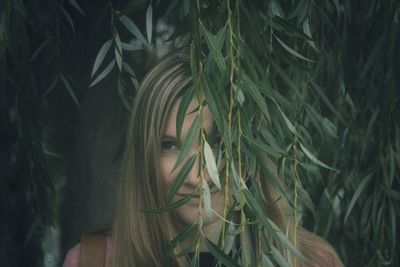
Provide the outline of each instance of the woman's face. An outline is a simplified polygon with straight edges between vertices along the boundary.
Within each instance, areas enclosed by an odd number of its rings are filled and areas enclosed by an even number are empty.
[[[160,168],[162,178],[166,185],[167,195],[174,181],[180,170],[179,167],[171,173],[174,166],[181,151],[181,147],[177,143],[176,124],[176,120],[179,104],[181,99],[179,97],[175,102],[170,112],[162,141],[161,147]],[[199,173],[200,163],[198,157],[196,161],[185,181],[172,200],[174,202],[195,191],[193,198],[184,205],[174,210],[176,216],[185,224],[190,224],[196,222],[199,214],[200,190],[201,190]],[[182,144],[192,124],[199,112],[189,112],[199,107],[198,100],[193,100],[189,106],[187,114],[184,119],[181,134],[181,142]],[[223,215],[225,199],[224,193],[215,187],[211,187],[211,201],[212,209],[222,216]],[[214,127],[214,122],[211,114],[207,106],[204,106],[202,110],[202,126],[206,135],[211,135]],[[220,225],[221,220],[214,214],[209,218],[202,207],[201,215],[204,227],[208,227],[212,228]],[[198,153],[200,144],[195,141],[186,158]],[[209,143],[213,150],[218,150],[218,144]],[[209,180],[210,178],[205,168],[204,171],[204,179]],[[181,166],[186,161],[184,160]]]

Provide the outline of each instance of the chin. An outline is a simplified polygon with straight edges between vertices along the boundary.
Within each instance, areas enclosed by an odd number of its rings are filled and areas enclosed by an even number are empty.
[[[182,223],[186,225],[195,223],[198,221],[199,211],[198,206],[199,208],[199,199],[193,197],[189,202],[182,206],[176,209],[174,212],[175,217]],[[212,197],[212,208],[223,218],[224,206],[224,194],[220,190],[217,194]],[[209,225],[221,220],[213,211],[211,218],[207,215],[203,207],[200,214],[201,215],[203,226]]]

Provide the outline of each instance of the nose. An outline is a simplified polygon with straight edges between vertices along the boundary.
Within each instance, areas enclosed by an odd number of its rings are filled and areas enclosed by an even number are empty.
[[[197,152],[196,150],[194,153],[197,153],[197,157],[195,162],[191,170],[187,176],[185,181],[185,185],[195,188],[198,184],[200,180],[201,173],[200,172],[201,165],[200,156]],[[203,167],[202,171],[203,175],[203,178],[207,180],[210,179],[206,168]]]

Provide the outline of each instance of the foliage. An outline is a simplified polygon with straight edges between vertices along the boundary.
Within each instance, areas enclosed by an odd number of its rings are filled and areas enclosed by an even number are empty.
[[[129,56],[139,49],[152,51],[157,36],[154,30],[160,22],[175,30],[168,41],[178,45],[187,44],[191,49],[191,63],[194,85],[187,98],[204,95],[221,135],[221,151],[226,163],[223,173],[218,173],[213,153],[209,151],[210,142],[197,124],[203,113],[199,107],[199,119],[193,123],[193,134],[184,140],[181,159],[184,165],[174,187],[175,192],[193,165],[195,157],[183,162],[185,151],[199,135],[202,146],[199,155],[215,186],[229,187],[234,192],[240,216],[240,225],[225,224],[223,234],[233,232],[239,233],[250,224],[253,229],[270,233],[276,242],[269,245],[264,234],[261,239],[262,247],[256,260],[267,264],[271,261],[282,266],[288,264],[279,245],[296,256],[297,252],[287,237],[261,210],[263,195],[254,185],[250,191],[246,184],[259,184],[262,172],[295,209],[295,224],[300,223],[328,239],[335,247],[346,266],[400,266],[396,239],[398,235],[400,167],[399,81],[400,65],[400,5],[395,1],[360,1],[338,0],[317,2],[309,0],[283,1],[203,1],[173,0],[166,6],[158,2],[128,1],[118,5],[109,1],[105,20],[111,21],[109,36],[100,42],[96,58],[87,76],[92,77],[88,87],[95,86],[115,70],[118,74],[117,89],[125,106],[129,108],[138,80]],[[76,73],[69,71],[77,64],[75,50],[71,41],[75,33],[75,22],[86,13],[76,1],[8,1],[0,3],[1,124],[2,128],[1,168],[6,170],[0,180],[2,200],[12,206],[3,213],[13,220],[23,220],[13,248],[18,251],[36,251],[43,229],[52,223],[54,177],[50,179],[43,148],[44,125],[51,128],[46,113],[52,107],[46,98],[56,89],[64,90],[69,97],[68,104],[79,109],[79,94],[76,89],[83,86]],[[251,249],[246,242],[242,242],[242,248],[227,255],[224,251],[229,245],[225,240],[217,246],[205,238],[206,247],[226,266],[246,265]],[[186,229],[172,241],[168,249],[171,254],[176,245],[194,231],[201,231],[201,222]],[[205,212],[211,213],[208,194],[210,185],[202,182]],[[278,174],[286,180],[283,186],[277,176],[265,162],[266,156],[276,165]],[[144,16],[144,24],[137,26],[131,14],[139,10]],[[183,204],[188,198],[152,212],[163,212]],[[33,254],[25,259],[31,263],[40,261],[40,254]],[[17,265],[18,259],[10,257],[7,266]],[[182,104],[178,117],[183,118],[186,109]],[[2,225],[2,229],[9,227],[11,223]],[[8,213],[14,209],[22,213]],[[227,211],[226,220],[231,220]]]

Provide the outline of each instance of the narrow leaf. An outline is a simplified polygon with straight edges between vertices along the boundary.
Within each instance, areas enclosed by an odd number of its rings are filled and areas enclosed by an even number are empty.
[[[256,83],[253,82],[252,79],[243,73],[242,76],[243,80],[238,90],[241,88],[251,96],[253,100],[258,106],[268,121],[269,122],[271,122],[271,120],[265,100],[261,94],[259,89]]]
[[[119,18],[122,24],[126,27],[128,31],[132,33],[139,41],[145,45],[147,45],[147,42],[137,26],[136,25],[130,18],[125,15],[124,15],[120,17]]]
[[[304,257],[300,254],[300,253],[275,224],[268,218],[266,216],[263,210],[259,204],[256,200],[251,194],[248,190],[243,190],[248,206],[251,208],[261,223],[276,240],[281,243],[284,247],[288,249],[295,255],[300,258]]]
[[[286,153],[283,152],[285,151],[279,150],[278,150],[267,144],[257,139],[251,139],[250,141],[253,146],[256,146],[262,150],[267,154],[275,158],[279,158]]]
[[[55,77],[52,83],[48,89],[43,96],[45,97],[46,96],[53,90],[58,81],[58,75],[56,76]]]
[[[153,14],[152,5],[150,4],[147,9],[146,16],[146,26],[148,42],[149,46],[151,44],[152,34],[152,26]]]
[[[299,142],[300,146],[302,150],[309,159],[318,165],[327,169],[328,169],[336,171],[337,170],[331,167],[330,167],[316,158],[313,154],[309,151]]]
[[[372,177],[372,174],[369,174],[364,178],[358,186],[352,198],[349,206],[345,216],[344,223],[346,223],[349,216],[355,204],[359,198],[364,189],[368,184]]]
[[[206,167],[211,179],[218,189],[221,190],[221,186],[220,181],[218,170],[215,159],[214,154],[209,144],[205,139],[204,141],[204,158],[205,156]]]
[[[226,70],[226,65],[220,49],[219,48],[220,42],[222,41],[217,39],[217,36],[212,35],[204,26],[205,25],[201,24],[201,28],[204,36],[207,43],[207,45],[210,49],[211,53],[210,54],[211,57],[213,57],[221,73],[224,73]],[[218,37],[222,39],[222,34],[220,33]]]
[[[200,130],[200,120],[199,116],[195,116],[197,117],[194,119],[182,146],[176,162],[174,168],[173,166],[172,172],[175,170],[186,156],[190,149],[193,143],[197,138]]]
[[[79,109],[80,109],[80,106],[76,96],[70,84],[63,74],[60,73],[59,76],[64,85],[74,102]]]
[[[303,25],[303,30],[306,35],[310,38],[312,38],[309,22],[309,18],[308,18],[304,20]],[[307,41],[310,46],[316,51],[319,52],[319,51],[315,45],[314,41],[309,41],[311,40]]]
[[[170,241],[167,247],[166,252],[167,250],[167,255],[170,255],[177,245],[187,238],[193,231],[197,225],[198,224],[193,224],[186,226],[174,239]]]
[[[279,105],[276,102],[276,105],[279,111],[284,119],[285,122],[289,129],[292,133],[297,134],[297,132],[295,128],[288,118],[285,114],[281,109]]]
[[[115,47],[114,51],[115,49],[115,59],[117,63],[118,68],[121,72],[122,70],[122,58],[120,54]]]
[[[109,64],[97,77],[89,86],[90,87],[94,86],[96,84],[106,77],[111,71],[113,68],[115,64],[115,59],[109,63]]]
[[[130,65],[125,62],[123,62],[122,65],[123,70],[127,72],[130,76],[136,78],[136,75]]]
[[[139,83],[137,79],[133,77],[130,77],[130,79],[135,89],[136,87],[136,90],[139,86]]]
[[[195,154],[188,159],[180,171],[174,182],[171,187],[170,191],[167,198],[167,203],[169,203],[173,198],[184,182],[188,174],[190,173],[191,169],[192,169],[197,157]]]
[[[125,50],[130,51],[134,51],[141,50],[142,48],[142,46],[137,44],[131,43],[126,43],[122,42],[122,49]]]
[[[236,263],[217,246],[211,241],[209,239],[205,238],[205,240],[204,240],[207,247],[213,256],[219,260],[222,263],[228,267],[241,267]]]
[[[79,5],[76,1],[77,0],[68,0],[69,3],[80,13],[84,16],[85,16],[85,14]]]
[[[212,217],[211,196],[211,195],[209,186],[205,179],[203,179],[202,182],[203,197],[204,207],[206,213],[209,219],[210,218]]]
[[[35,59],[40,53],[49,43],[52,39],[53,38],[49,38],[47,39],[43,42],[41,44],[35,51],[31,57],[30,60],[32,63]]]
[[[223,137],[223,143],[228,144],[230,139],[229,138],[227,131],[224,131],[224,126],[226,123],[224,117],[220,115],[223,114],[222,110],[220,109],[223,105],[219,102],[220,100],[216,95],[216,90],[212,90],[209,85],[207,81],[208,80],[203,80],[203,90],[205,94],[207,103],[207,105],[209,108],[220,133],[222,133]]]
[[[298,188],[298,193],[300,197],[300,198],[304,204],[311,212],[314,218],[316,218],[315,206],[311,199],[311,198],[308,192],[304,189],[302,185],[299,185]]]
[[[275,37],[285,50],[286,50],[293,55],[303,60],[310,62],[315,62],[317,61],[313,60],[307,58],[303,56],[293,49],[291,48],[287,45],[275,35],[274,35]]]
[[[177,201],[160,208],[151,209],[141,210],[141,211],[149,213],[158,213],[169,212],[183,205],[189,201],[193,197],[193,193],[189,194]]]
[[[121,41],[118,33],[117,32],[114,39],[117,50],[118,51],[121,56],[122,54],[122,43]]]
[[[94,74],[95,74],[102,63],[106,55],[110,48],[112,43],[112,39],[111,39],[107,41],[102,45],[102,46],[97,55],[95,61],[91,75],[91,77],[92,79]]]
[[[75,35],[75,28],[74,23],[71,17],[66,11],[64,8],[61,8],[61,11],[63,15],[64,15],[70,26],[72,30],[73,35]]]
[[[179,104],[178,110],[177,113],[176,124],[177,142],[180,143],[180,139],[181,131],[184,119],[187,113],[187,110],[194,96],[194,92],[193,88],[189,88],[183,95]]]
[[[274,259],[275,259],[279,266],[284,267],[291,267],[285,258],[277,248],[274,248],[276,247],[272,245],[271,248]]]

